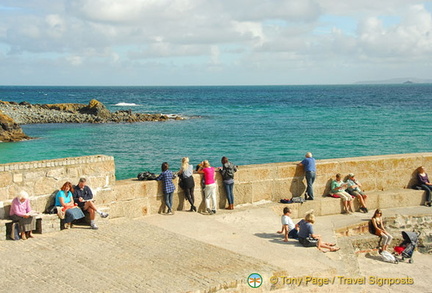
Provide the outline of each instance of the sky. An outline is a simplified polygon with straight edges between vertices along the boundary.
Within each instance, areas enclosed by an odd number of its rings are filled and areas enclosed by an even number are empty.
[[[134,85],[138,86],[167,85],[267,85],[348,84],[356,82],[400,78],[432,79],[432,1],[396,0],[190,0],[0,0],[0,85]]]

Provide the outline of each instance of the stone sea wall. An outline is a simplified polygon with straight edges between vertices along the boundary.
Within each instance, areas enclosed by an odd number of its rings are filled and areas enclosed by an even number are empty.
[[[73,185],[77,184],[80,177],[85,177],[93,189],[96,194],[112,193],[112,188],[115,184],[115,166],[113,157],[100,155],[89,156],[40,161],[0,164],[0,218],[4,218],[8,216],[10,203],[22,189],[29,193],[33,209],[41,212],[45,210],[50,199],[61,187],[66,181],[70,181]],[[104,195],[99,198],[104,198]]]
[[[415,183],[415,170],[419,165],[432,170],[432,153],[418,153],[416,154],[408,154],[317,160],[317,175],[314,187],[315,196],[317,200],[303,204],[290,204],[294,208],[293,217],[301,217],[307,209],[314,208],[317,215],[335,214],[341,212],[340,200],[325,197],[329,191],[329,186],[336,173],[340,173],[344,176],[350,173],[355,173],[357,178],[362,184],[365,191],[369,194],[369,206],[373,208],[380,207],[385,208],[400,205],[421,205],[424,192],[410,189]],[[253,203],[264,201],[278,201],[283,198],[289,198],[304,195],[306,185],[303,168],[298,166],[296,162],[279,163],[239,166],[239,170],[235,175],[234,195],[235,194],[235,205]],[[142,190],[148,203],[146,209],[148,213],[157,213],[163,211],[161,183],[149,181],[141,182],[134,179],[117,181],[126,189],[130,189],[126,194],[134,194],[136,190]],[[177,188],[174,194],[174,209],[189,209],[189,204],[184,199],[183,193],[175,180]],[[195,199],[200,209],[204,211],[204,204],[201,185],[201,175],[195,173]],[[224,208],[227,204],[221,176],[217,174],[216,179],[218,187],[217,192],[218,204],[220,208]]]
[[[0,164],[0,206],[0,216],[4,215],[10,202],[22,188],[30,193],[34,209],[43,210],[48,197],[58,190],[65,181],[70,181],[75,185],[80,177],[87,177],[89,186],[95,191],[96,204],[108,208],[111,217],[135,217],[162,212],[164,208],[161,182],[153,181],[138,181],[134,178],[116,181],[114,158],[107,156],[91,156],[22,163]],[[318,215],[340,213],[339,200],[322,197],[328,193],[330,181],[337,172],[342,174],[355,173],[368,194],[376,194],[369,198],[370,208],[409,205],[413,206],[421,204],[423,192],[409,189],[414,184],[415,168],[421,166],[432,170],[432,153],[408,154],[317,160],[317,177],[314,186],[316,201],[290,205],[296,209],[293,217],[298,217],[313,204]],[[239,170],[235,175],[235,205],[265,201],[278,201],[282,198],[304,195],[305,183],[303,168],[297,166],[298,161],[281,163],[239,166]],[[174,194],[174,210],[186,210],[190,207],[178,185],[178,179],[174,179],[176,190]],[[201,179],[202,175],[194,173],[195,187],[195,202],[200,211],[204,211],[204,203],[202,194]],[[221,176],[217,174],[217,195],[219,208],[224,208],[227,204]]]

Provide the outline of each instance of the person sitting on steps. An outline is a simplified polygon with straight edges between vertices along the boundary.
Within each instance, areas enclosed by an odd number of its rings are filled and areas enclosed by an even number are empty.
[[[379,252],[386,251],[389,245],[393,238],[386,230],[383,223],[382,218],[382,211],[381,209],[377,209],[374,213],[374,214],[371,220],[375,230],[375,235],[381,237],[382,245]]]
[[[342,181],[342,177],[340,173],[339,173],[337,174],[336,175],[336,179],[331,182],[331,193],[340,197],[343,203],[344,208],[344,212],[342,213],[346,213],[349,214],[354,212],[353,209],[353,203],[351,195],[344,190],[347,186],[347,184],[346,183]]]
[[[347,184],[347,188],[346,191],[351,195],[356,196],[360,203],[361,206],[359,210],[365,213],[368,213],[368,208],[367,210],[366,203],[367,195],[363,192],[361,188],[362,186],[360,182],[355,178],[355,174],[351,173],[348,176]]]

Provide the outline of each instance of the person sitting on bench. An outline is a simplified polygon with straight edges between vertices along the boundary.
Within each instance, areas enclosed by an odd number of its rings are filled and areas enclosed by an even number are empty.
[[[108,213],[100,212],[96,207],[93,201],[93,194],[90,188],[86,184],[86,178],[80,178],[79,183],[75,186],[73,196],[74,196],[74,200],[83,211],[87,211],[90,215],[91,227],[93,229],[99,229],[95,222],[95,214],[97,213],[103,218],[108,217]]]

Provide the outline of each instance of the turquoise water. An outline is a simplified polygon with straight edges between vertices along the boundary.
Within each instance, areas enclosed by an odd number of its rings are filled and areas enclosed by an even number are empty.
[[[54,124],[24,125],[23,129],[29,135],[40,139],[14,143],[0,143],[0,163],[37,160],[97,154],[113,155],[115,159],[118,179],[130,178],[145,170],[159,172],[161,163],[166,160],[176,171],[183,156],[189,156],[194,165],[205,158],[218,167],[221,156],[227,156],[238,165],[301,160],[308,150],[318,159],[431,151],[432,141],[429,133],[432,123],[432,84],[409,84],[402,85],[290,86],[184,87],[0,87],[0,100],[37,103],[86,103],[94,98],[104,103],[111,111],[131,108],[134,112],[176,114],[199,118],[178,121],[133,123],[135,124]],[[123,102],[137,105],[121,107],[115,105]]]

